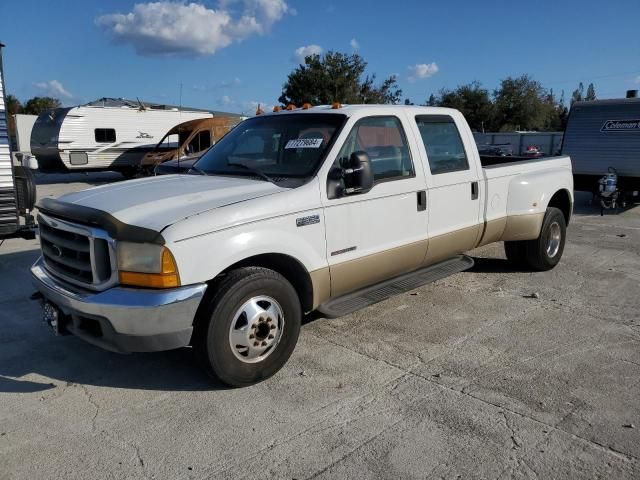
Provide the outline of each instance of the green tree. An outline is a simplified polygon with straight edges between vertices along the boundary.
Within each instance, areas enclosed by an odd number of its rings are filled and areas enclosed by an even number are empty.
[[[553,129],[555,131],[563,131],[565,130],[568,118],[569,110],[566,105],[565,100],[565,94],[563,89],[560,98],[556,107],[557,123]]]
[[[22,113],[23,107],[20,101],[13,95],[10,94],[6,96],[6,109],[8,114],[11,115]]]
[[[437,106],[437,100],[434,94],[432,93],[426,102],[426,106]]]
[[[50,97],[39,97],[37,96],[30,99],[24,104],[23,113],[27,114],[38,115],[44,111],[49,109],[61,107],[61,103],[58,99]]]
[[[400,103],[402,93],[397,84],[397,79],[394,75],[386,79],[379,85],[375,84],[376,74],[364,75],[368,63],[359,55],[330,51],[323,55],[310,55],[305,58],[305,62],[294,69],[288,76],[278,101],[284,105],[289,104],[300,105],[307,102],[316,105],[337,102],[348,104],[371,103]]]
[[[17,114],[22,113],[23,109],[21,102],[13,95],[8,94],[5,99],[6,103],[7,122],[7,126],[10,136],[15,135],[16,128],[14,115]]]
[[[468,84],[459,86],[453,90],[444,89],[440,90],[438,99],[435,101],[438,106],[445,107],[454,108],[462,112],[473,131],[481,131],[484,129],[489,129],[492,125],[494,114],[494,107],[488,91],[482,87],[480,82],[475,81]]]
[[[584,99],[584,87],[582,82],[580,82],[577,89],[573,91],[572,95],[571,104],[578,101],[583,101]]]
[[[556,99],[553,89],[550,89],[545,95],[543,101],[543,107],[545,114],[544,124],[541,130],[548,131],[560,131],[565,129],[568,110],[565,104],[564,95],[564,91],[563,91],[559,100]]]
[[[592,101],[596,100],[596,96],[594,84],[590,83],[588,86],[584,100],[588,101]]]
[[[539,82],[532,79],[528,74],[516,78],[508,77],[502,80],[499,88],[494,91],[494,103],[496,124],[501,131],[524,130],[544,130],[548,124],[550,100],[549,95]]]

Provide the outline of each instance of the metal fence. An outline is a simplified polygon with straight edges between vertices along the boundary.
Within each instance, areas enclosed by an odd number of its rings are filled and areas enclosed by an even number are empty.
[[[525,133],[515,132],[487,132],[489,133],[474,132],[474,137],[477,145],[498,144],[510,144],[514,155],[520,155],[524,153],[529,146],[535,146],[542,152],[548,155],[555,155],[560,153],[562,142],[563,132],[529,132]]]

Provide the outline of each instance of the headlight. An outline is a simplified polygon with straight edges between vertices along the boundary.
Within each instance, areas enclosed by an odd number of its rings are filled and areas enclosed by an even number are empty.
[[[180,281],[177,266],[174,258],[169,249],[161,245],[129,242],[117,242],[117,256],[120,284],[127,285],[152,288],[168,288],[180,286]]]

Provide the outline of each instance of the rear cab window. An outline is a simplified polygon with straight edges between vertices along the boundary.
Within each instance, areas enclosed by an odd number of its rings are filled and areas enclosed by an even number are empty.
[[[415,118],[427,155],[429,167],[432,175],[463,171],[469,170],[469,164],[467,155],[460,134],[453,118],[447,115],[418,115]]]

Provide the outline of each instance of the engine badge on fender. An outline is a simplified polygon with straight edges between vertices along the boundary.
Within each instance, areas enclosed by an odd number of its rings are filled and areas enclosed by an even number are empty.
[[[301,217],[296,219],[296,226],[299,227],[315,224],[320,223],[320,218],[318,214],[317,214],[309,216],[303,217]]]

